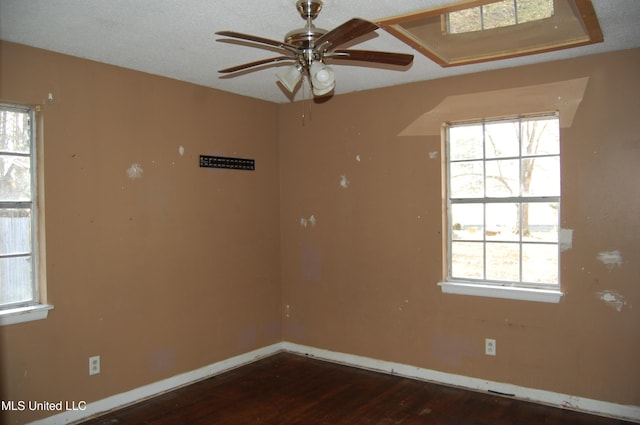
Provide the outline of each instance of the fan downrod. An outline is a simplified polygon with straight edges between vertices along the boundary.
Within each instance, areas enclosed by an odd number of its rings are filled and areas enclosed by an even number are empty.
[[[296,6],[302,18],[306,21],[309,19],[314,20],[318,15],[322,9],[324,3],[320,0],[297,0]]]

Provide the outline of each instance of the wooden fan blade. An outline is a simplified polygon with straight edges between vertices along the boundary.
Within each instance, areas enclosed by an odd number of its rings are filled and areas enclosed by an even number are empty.
[[[282,42],[261,37],[236,32],[232,31],[220,31],[215,33],[217,35],[234,38],[240,39],[253,42],[281,48],[296,54],[298,53],[298,49],[296,46],[292,45]]]
[[[371,22],[358,18],[353,18],[323,35],[317,39],[315,44],[319,51],[330,51],[354,39],[379,29],[377,25]]]
[[[413,62],[414,56],[410,54],[361,50],[337,50],[325,56],[328,58],[340,60],[348,60],[379,63],[402,66],[408,66]]]
[[[280,56],[277,57],[266,59],[261,60],[232,67],[220,70],[217,72],[224,73],[231,73],[262,65],[271,63],[276,62],[289,60],[294,61],[297,59],[294,57]]]

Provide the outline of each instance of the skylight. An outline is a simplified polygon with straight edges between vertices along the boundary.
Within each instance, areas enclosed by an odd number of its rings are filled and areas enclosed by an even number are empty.
[[[497,60],[587,45],[603,41],[603,36],[591,0],[462,0],[436,8],[418,11],[409,14],[381,19],[377,23],[387,31],[444,67]]]

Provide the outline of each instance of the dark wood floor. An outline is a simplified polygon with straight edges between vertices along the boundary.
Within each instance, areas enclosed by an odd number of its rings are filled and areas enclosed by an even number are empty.
[[[617,425],[631,423],[516,400],[495,395],[468,391],[334,364],[288,353],[281,353],[276,355],[157,397],[133,406],[84,422],[85,425],[143,424],[164,425],[195,424],[352,425],[430,424],[437,425]]]

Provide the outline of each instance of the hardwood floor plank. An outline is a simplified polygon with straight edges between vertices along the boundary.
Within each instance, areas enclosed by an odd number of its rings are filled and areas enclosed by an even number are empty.
[[[83,422],[84,425],[117,425],[130,424],[153,425],[244,425],[248,424],[277,425],[520,425],[628,425],[632,423],[517,400],[497,395],[470,391],[339,365],[289,353],[280,353],[273,356],[120,410]]]

